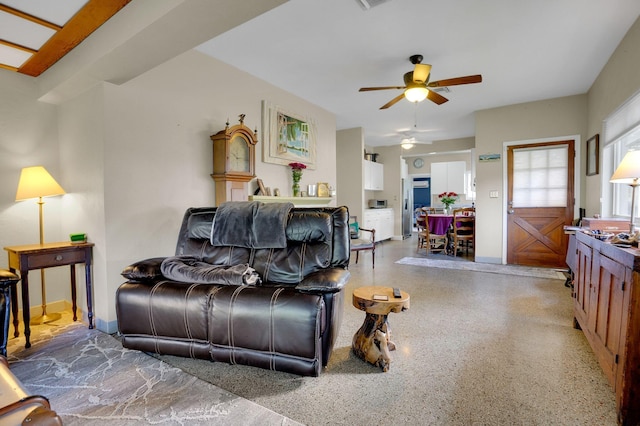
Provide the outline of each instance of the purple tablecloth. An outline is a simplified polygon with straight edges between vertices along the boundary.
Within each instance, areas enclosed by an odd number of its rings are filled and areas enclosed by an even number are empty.
[[[428,214],[429,226],[429,230],[431,234],[440,235],[446,235],[452,223],[453,219],[453,215],[437,214]]]

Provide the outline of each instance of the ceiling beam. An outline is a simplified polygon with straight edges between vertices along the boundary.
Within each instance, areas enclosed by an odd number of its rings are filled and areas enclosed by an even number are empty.
[[[121,9],[128,4],[131,0],[111,0],[107,1],[99,0],[89,0],[89,2],[43,45],[37,53],[36,53],[19,68],[18,72],[35,77],[40,75],[80,43],[94,31]]]

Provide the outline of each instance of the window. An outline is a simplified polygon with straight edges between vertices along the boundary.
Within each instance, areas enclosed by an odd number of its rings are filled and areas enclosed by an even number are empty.
[[[526,207],[565,207],[567,203],[568,184],[567,180],[568,148],[566,144],[561,146],[526,148],[522,149],[514,149],[513,154],[513,207],[519,208]]]
[[[632,97],[606,119],[604,123],[604,146],[602,154],[602,174],[601,178],[602,196],[602,216],[607,217],[615,217],[630,218],[631,200],[631,187],[627,185],[610,183],[609,180],[627,152],[631,150],[640,150],[640,92]],[[636,203],[636,210],[634,217],[640,216],[640,203]]]

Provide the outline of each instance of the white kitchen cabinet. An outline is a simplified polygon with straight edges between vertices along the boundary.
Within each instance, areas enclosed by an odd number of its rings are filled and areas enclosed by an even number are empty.
[[[465,181],[466,163],[463,161],[454,161],[452,162],[440,162],[431,164],[431,194],[436,195],[445,192],[454,192],[458,194],[462,194],[466,193]]]
[[[363,160],[364,176],[364,190],[384,190],[384,168],[383,164],[366,160]]]
[[[384,209],[366,209],[364,212],[364,217],[361,227],[369,229],[375,229],[376,233],[375,237],[376,241],[380,241],[393,238],[394,232],[394,213],[392,208],[386,208]]]

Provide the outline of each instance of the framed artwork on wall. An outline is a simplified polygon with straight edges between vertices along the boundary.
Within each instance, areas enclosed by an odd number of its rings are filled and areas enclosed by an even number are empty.
[[[263,101],[262,106],[262,124],[264,144],[262,150],[263,162],[286,165],[292,162],[302,162],[310,169],[316,169],[316,124],[312,119],[292,112],[287,111],[282,108]]]
[[[599,134],[597,134],[591,138],[587,140],[586,144],[587,146],[586,153],[587,151],[586,174],[588,176],[597,175],[599,172]]]

